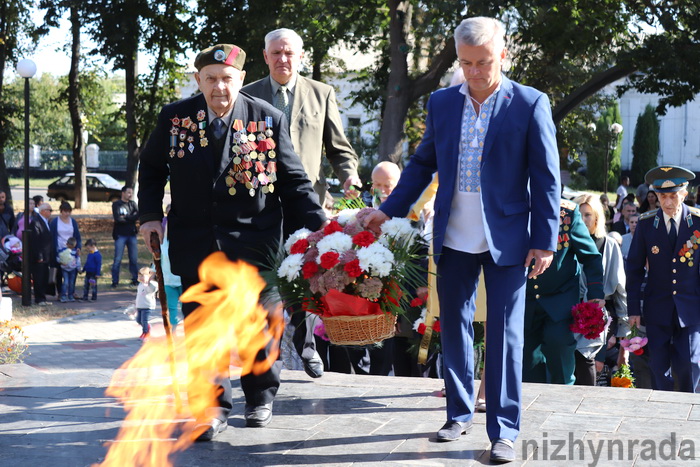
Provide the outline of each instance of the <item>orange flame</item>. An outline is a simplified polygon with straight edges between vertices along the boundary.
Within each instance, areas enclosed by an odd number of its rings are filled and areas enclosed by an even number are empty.
[[[202,305],[185,319],[187,359],[182,358],[185,350],[181,345],[173,356],[165,339],[150,339],[138,353],[115,372],[106,393],[122,402],[128,414],[102,465],[107,466],[171,466],[170,455],[188,448],[204,428],[195,429],[198,420],[206,420],[207,410],[215,406],[218,386],[213,382],[222,377],[229,377],[229,366],[233,358],[240,374],[257,374],[267,371],[278,357],[280,338],[284,327],[280,304],[270,313],[258,303],[265,284],[254,267],[240,261],[236,263],[230,262],[221,251],[209,256],[200,266],[199,275],[201,282],[187,290],[181,297],[182,302],[196,302]],[[188,388],[188,412],[178,414],[172,387]],[[270,343],[272,348],[266,360],[256,361],[256,355]],[[176,365],[171,367],[168,363],[174,357]]]

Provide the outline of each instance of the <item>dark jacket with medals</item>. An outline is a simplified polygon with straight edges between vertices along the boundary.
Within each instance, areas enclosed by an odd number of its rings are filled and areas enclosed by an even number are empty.
[[[162,204],[165,184],[170,178],[171,210],[168,216],[171,266],[174,274],[192,277],[205,257],[215,250],[224,251],[230,259],[240,259],[255,263],[263,262],[267,253],[277,248],[281,240],[283,219],[289,232],[305,226],[315,231],[326,219],[298,156],[294,153],[286,124],[282,125],[283,113],[263,101],[239,92],[231,117],[232,127],[237,122],[244,127],[245,133],[256,135],[253,143],[258,159],[253,161],[251,147],[235,154],[231,151],[223,157],[212,149],[214,139],[208,121],[206,100],[202,94],[167,105],[162,110],[156,127],[140,156],[139,193],[140,223],[163,219]],[[227,138],[231,138],[241,130],[229,128]],[[231,139],[231,149],[242,145]],[[257,131],[263,125],[266,131]],[[247,153],[249,161],[242,160]],[[260,146],[260,139],[267,141]]]
[[[630,248],[626,265],[628,310],[629,317],[642,315],[641,302],[643,298],[643,314],[646,324],[673,326],[673,310],[676,309],[680,326],[685,327],[700,324],[700,247],[700,210],[681,204],[682,216],[678,229],[676,244],[671,245],[662,210],[658,209],[643,214],[640,218]],[[643,297],[641,289],[646,271],[648,275]]]
[[[578,206],[573,202],[562,199],[560,207],[560,221],[557,248],[551,266],[542,274],[527,281],[526,306],[533,306],[536,300],[555,322],[571,317],[571,308],[580,301],[580,288],[579,284],[581,272],[585,272],[588,289],[588,298],[604,299],[602,257],[580,215]]]

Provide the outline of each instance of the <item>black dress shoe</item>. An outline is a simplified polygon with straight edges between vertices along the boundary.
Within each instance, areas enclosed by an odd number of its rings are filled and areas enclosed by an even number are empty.
[[[195,441],[200,442],[210,441],[214,439],[218,434],[226,430],[227,426],[228,426],[226,422],[216,418],[213,418],[210,423],[197,425],[194,430],[197,431],[205,426],[209,426],[206,430],[197,437]]]
[[[499,438],[492,443],[490,455],[490,461],[494,463],[507,463],[515,460],[515,456],[514,443],[507,439]]]
[[[247,427],[264,427],[270,423],[272,416],[272,401],[271,403],[255,406],[246,404],[245,409],[245,418]]]
[[[453,441],[459,439],[463,433],[464,434],[470,430],[472,426],[472,421],[460,422],[452,420],[447,422],[437,433],[437,441]]]
[[[304,369],[307,375],[313,378],[319,378],[323,376],[324,372],[324,366],[322,361],[316,352],[312,358],[306,358],[302,357],[302,361]]]

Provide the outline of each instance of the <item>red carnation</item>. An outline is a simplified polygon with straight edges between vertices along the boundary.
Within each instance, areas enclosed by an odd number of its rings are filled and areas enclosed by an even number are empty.
[[[339,254],[333,251],[325,252],[321,257],[321,267],[326,269],[330,269],[339,264]]]
[[[644,352],[643,348],[639,348],[639,349],[633,351],[634,354],[637,355],[642,355]]]
[[[436,320],[433,326],[433,331],[435,332],[439,332],[441,331],[440,322],[439,320]]]
[[[292,254],[301,254],[305,253],[309,246],[309,243],[307,239],[300,239],[293,244],[290,250],[291,255]]]
[[[325,235],[329,235],[336,232],[342,232],[342,227],[337,221],[333,220],[325,227],[323,231]]]
[[[424,334],[426,330],[426,325],[423,323],[421,323],[418,325],[417,332],[422,335]]]
[[[586,339],[595,339],[604,331],[607,324],[601,307],[595,303],[591,302],[583,302],[576,305],[572,308],[573,322],[570,326],[571,332],[583,334]]]
[[[344,269],[350,277],[354,278],[360,276],[363,272],[359,264],[359,259],[354,259],[344,265]]]
[[[370,231],[365,230],[353,236],[352,241],[354,244],[360,247],[366,247],[374,243],[375,239],[374,235]]]
[[[304,279],[308,279],[312,277],[318,271],[318,267],[317,263],[313,261],[309,261],[303,265],[302,270],[303,277]]]
[[[417,297],[412,300],[411,299],[410,306],[413,307],[420,307],[425,302],[419,297]]]

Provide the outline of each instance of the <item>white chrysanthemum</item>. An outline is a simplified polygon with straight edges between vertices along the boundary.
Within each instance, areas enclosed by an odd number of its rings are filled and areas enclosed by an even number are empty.
[[[417,332],[419,325],[425,323],[427,312],[427,308],[423,308],[420,316],[413,324],[413,330]]]
[[[352,248],[352,237],[341,232],[335,232],[321,239],[316,246],[318,250],[318,260],[320,263],[320,258],[325,252],[333,251],[340,254]]]
[[[290,235],[284,245],[285,250],[288,254],[291,252],[291,248],[298,240],[303,239],[309,237],[307,236],[313,232],[305,228],[301,228]]]
[[[385,277],[390,274],[394,261],[394,256],[392,252],[384,246],[376,242],[366,247],[358,249],[357,255],[360,266],[363,270],[368,271],[373,275],[380,277]]]
[[[293,254],[284,259],[277,271],[278,277],[283,278],[290,282],[298,278],[302,268],[304,255],[302,254]]]
[[[383,223],[381,227],[382,237],[388,238],[392,238],[410,245],[415,241],[418,235],[418,230],[413,227],[408,219],[404,218],[395,217]]]
[[[345,209],[340,211],[337,217],[337,222],[343,226],[345,226],[349,222],[353,221],[355,219],[356,215],[359,211],[359,209]]]

